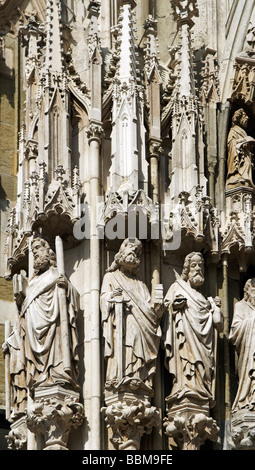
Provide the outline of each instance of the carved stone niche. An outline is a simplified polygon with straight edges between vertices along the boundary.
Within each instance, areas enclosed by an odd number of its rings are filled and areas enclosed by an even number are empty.
[[[229,215],[233,210],[239,213],[245,213],[249,212],[249,209],[253,209],[255,198],[255,191],[253,188],[243,187],[236,187],[238,188],[231,189],[226,191],[226,211]],[[248,204],[250,200],[251,204]]]
[[[27,448],[27,428],[26,417],[25,415],[16,421],[11,425],[11,429],[8,435],[5,436],[7,441],[9,451],[10,450],[26,450]]]
[[[159,412],[155,407],[151,405],[151,394],[145,390],[136,390],[137,385],[139,387],[135,380],[131,380],[130,384],[130,388],[134,387],[134,392],[120,388],[113,393],[106,394],[105,401],[106,406],[101,410],[104,414],[107,427],[112,429],[112,436],[110,439],[113,445],[116,450],[140,450],[141,439],[144,434],[150,434],[154,427],[158,426],[160,421]]]
[[[226,223],[222,233],[222,241],[221,248],[222,252],[226,252],[229,253],[232,246],[237,245],[241,249],[249,250],[253,248],[254,228],[254,215],[255,193],[254,188],[244,187],[237,187],[226,191]]]
[[[231,446],[233,450],[255,450],[255,417],[254,412],[250,412],[247,410],[240,410],[232,415],[231,426]]]
[[[188,450],[199,450],[206,440],[210,440],[213,442],[217,442],[219,429],[214,419],[209,416],[209,412],[208,403],[196,402],[193,397],[191,402],[188,398],[186,398],[175,403],[170,407],[164,422],[165,433],[168,437],[168,445],[169,449]]]
[[[27,425],[29,430],[35,434],[42,434],[44,438],[45,444],[44,450],[68,450],[68,440],[70,432],[72,428],[78,428],[82,423],[84,416],[83,411],[83,407],[79,402],[79,393],[64,389],[60,386],[54,386],[49,388],[42,388],[35,391],[34,403],[27,414]]]

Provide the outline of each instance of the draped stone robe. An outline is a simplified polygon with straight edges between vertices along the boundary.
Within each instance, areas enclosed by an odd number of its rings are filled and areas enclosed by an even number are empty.
[[[191,399],[206,401],[210,407],[214,405],[215,354],[216,342],[216,333],[213,322],[213,303],[215,307],[213,299],[208,300],[201,294],[190,286],[190,283],[185,281],[178,277],[176,281],[170,288],[166,295],[165,301],[168,305],[168,311],[165,315],[163,329],[163,336],[165,351],[165,362],[166,366],[173,378],[173,386],[168,400],[180,400],[187,397]],[[187,299],[186,306],[180,311],[174,309],[174,302],[178,295]]]
[[[52,267],[43,273],[34,277],[29,283],[25,299],[22,306],[21,314],[24,318],[24,325],[23,336],[25,344],[25,349],[27,376],[27,381],[29,388],[34,388],[40,386],[51,386],[57,384],[66,385],[77,389],[78,366],[77,343],[76,317],[79,309],[79,295],[69,281],[66,296],[70,336],[70,351],[73,366],[70,375],[63,370],[63,355],[61,333],[59,289],[57,282],[59,275],[57,268]]]
[[[119,270],[105,274],[102,285],[100,301],[102,316],[103,333],[105,340],[105,357],[107,360],[106,382],[116,381],[118,374],[118,361],[116,343],[116,335],[121,334],[116,329],[116,323],[114,301],[111,297],[113,290],[119,288],[123,289],[123,297],[130,300],[124,304],[123,317],[123,376],[127,378],[138,378],[151,388],[152,377],[155,372],[156,362],[161,335],[161,330],[159,324],[159,318],[150,303],[150,295],[147,286],[140,280],[127,276]]]
[[[251,187],[255,187],[254,186],[252,178],[253,162],[253,156],[251,152],[254,141],[251,137],[249,137],[244,129],[237,125],[236,125],[231,128],[228,137],[228,160],[227,164],[228,168],[227,179],[227,187],[229,188],[238,186],[247,185]],[[250,142],[249,148],[244,148],[242,144]]]
[[[5,343],[8,348],[8,350],[10,357],[10,375],[12,387],[13,411],[13,415],[23,414],[26,410],[27,398],[26,369],[24,351],[24,345],[22,341],[20,331],[21,333],[20,319],[18,319],[12,331],[6,340]]]
[[[234,315],[230,331],[229,338],[235,346],[237,354],[238,387],[235,399],[231,410],[236,411],[242,409],[247,409],[254,410],[255,402],[255,360],[254,356],[255,352],[255,307],[251,306],[247,301],[241,300],[235,304]]]

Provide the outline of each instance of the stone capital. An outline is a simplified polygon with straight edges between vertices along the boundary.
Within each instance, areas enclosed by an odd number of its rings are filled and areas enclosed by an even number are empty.
[[[100,144],[104,135],[104,131],[102,126],[101,123],[91,122],[88,127],[87,130],[87,134],[89,142],[89,143],[94,140],[98,141]]]
[[[111,440],[116,450],[139,450],[141,439],[144,434],[150,434],[153,428],[159,424],[159,412],[155,407],[150,405],[149,397],[130,393],[120,392],[115,394],[107,401],[108,405],[102,409],[107,427],[112,429],[112,436]]]
[[[30,431],[36,434],[43,434],[45,440],[46,446],[44,450],[68,450],[67,444],[71,428],[76,428],[80,426],[84,418],[83,411],[83,407],[79,402],[79,395],[76,393],[62,388],[58,386],[53,386],[55,387],[38,389],[35,394],[35,400],[34,404],[27,414],[27,426]]]
[[[26,450],[27,446],[27,428],[26,417],[24,414],[24,416],[14,422],[11,426],[11,428],[9,434],[5,436],[8,444],[8,449],[11,450]]]
[[[231,426],[231,445],[232,449],[237,450],[255,450],[255,420],[253,412],[246,409],[245,409],[232,413]]]
[[[209,409],[207,404],[203,402],[200,403],[187,399],[173,405],[168,412],[167,416],[164,420],[165,433],[169,439],[169,448],[177,447],[180,450],[199,450],[206,440],[210,440],[216,442],[218,438],[219,429],[214,419],[209,416]]]
[[[161,153],[163,152],[162,141],[158,139],[151,139],[149,142],[149,149],[150,157],[155,157],[159,158]]]

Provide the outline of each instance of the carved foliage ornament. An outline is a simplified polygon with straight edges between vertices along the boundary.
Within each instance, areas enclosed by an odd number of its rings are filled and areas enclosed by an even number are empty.
[[[164,419],[164,425],[166,434],[169,438],[173,438],[176,444],[180,450],[199,450],[201,446],[208,439],[214,442],[217,442],[219,429],[217,426],[215,421],[211,418],[202,413],[192,415],[187,419],[182,416],[181,413],[176,413],[175,417],[172,416]]]
[[[36,434],[43,434],[46,442],[46,448],[51,449],[67,449],[67,442],[71,428],[76,428],[80,426],[84,417],[83,410],[83,406],[74,399],[67,397],[63,400],[59,400],[56,392],[56,398],[46,398],[36,403],[28,413],[27,418],[27,425],[29,430]]]
[[[105,416],[105,420],[108,427],[111,427],[113,435],[111,440],[115,448],[119,450],[129,449],[130,450],[139,450],[141,438],[144,434],[150,434],[153,428],[159,424],[159,413],[155,407],[151,406],[150,401],[142,401],[138,399],[127,400],[125,401],[119,401],[115,404],[113,404],[103,409]]]

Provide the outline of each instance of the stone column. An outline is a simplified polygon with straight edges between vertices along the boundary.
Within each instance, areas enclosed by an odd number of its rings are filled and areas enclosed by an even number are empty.
[[[89,147],[90,194],[89,196],[90,210],[90,288],[91,324],[91,356],[92,360],[90,376],[91,378],[91,441],[90,447],[95,450],[100,449],[101,437],[100,419],[101,393],[100,377],[101,373],[100,362],[101,364],[100,351],[100,277],[100,242],[99,235],[97,231],[97,210],[100,193],[100,178],[101,174],[100,163],[100,147],[103,134],[102,123],[102,91],[101,87],[102,79],[102,62],[101,39],[99,31],[99,20],[101,4],[98,0],[89,1],[88,9],[89,27],[89,42],[91,97],[90,123],[87,132]]]
[[[93,359],[91,366],[91,377],[93,381],[91,385],[91,408],[92,412],[91,431],[91,448],[95,449],[99,449],[101,436],[100,431],[100,408],[101,402],[100,398],[101,394],[100,377],[101,373],[100,362],[100,309],[99,305],[100,289],[100,240],[97,231],[97,204],[100,193],[100,146],[103,133],[102,127],[98,124],[91,123],[88,130],[88,134],[90,153],[90,196],[91,222],[90,248],[91,270],[90,282],[91,284],[91,312],[94,312],[91,316],[91,356]]]
[[[223,255],[222,267],[223,265],[223,300],[222,298],[223,306],[222,306],[224,317],[223,345],[224,349],[224,372],[225,384],[224,391],[225,413],[224,420],[225,424],[224,439],[224,448],[225,450],[229,449],[229,435],[230,415],[231,409],[230,386],[230,381],[229,358],[229,345],[228,341],[229,323],[229,313],[228,290],[228,256],[225,252]]]
[[[160,153],[162,149],[161,146],[161,140],[157,139],[151,139],[149,148],[150,168],[150,188],[151,196],[153,203],[158,203],[159,201],[159,165]]]

